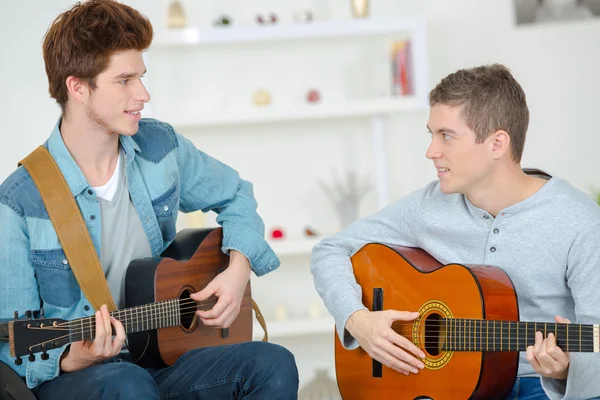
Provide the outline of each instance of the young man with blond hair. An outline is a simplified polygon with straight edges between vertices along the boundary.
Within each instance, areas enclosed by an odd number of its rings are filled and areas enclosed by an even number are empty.
[[[178,211],[215,210],[223,230],[223,251],[230,255],[229,267],[191,297],[199,302],[215,294],[219,299],[210,311],[196,311],[199,322],[215,328],[227,328],[238,315],[243,294],[251,273],[262,275],[279,267],[279,261],[264,239],[264,224],[256,211],[257,205],[250,183],[240,178],[235,170],[203,153],[166,123],[140,117],[150,96],[141,79],[145,72],[142,52],[150,46],[154,34],[150,22],[135,9],[112,0],[90,0],[74,6],[57,17],[45,36],[43,47],[50,94],[60,105],[62,113],[45,145],[64,176],[85,221],[117,307],[122,308],[125,269],[133,259],[160,255],[175,237]],[[0,185],[0,235],[5,243],[0,248],[0,318],[10,318],[15,310],[45,310],[45,317],[68,320],[95,315],[96,335],[94,341],[82,341],[48,352],[49,359],[15,366],[9,355],[9,344],[0,343],[0,360],[13,367],[40,399],[157,399],[161,398],[194,399],[288,399],[297,397],[298,375],[293,355],[283,347],[268,343],[254,342],[189,350],[170,367],[159,369],[145,369],[133,363],[122,351],[126,336],[121,322],[109,316],[106,305],[95,311],[77,283],[36,186],[28,172],[21,166]]]
[[[372,357],[386,366],[404,374],[418,374],[424,366],[420,359],[426,355],[408,339],[397,334],[391,327],[394,320],[412,321],[418,316],[417,310],[369,311],[361,302],[361,289],[353,275],[350,257],[369,242],[422,248],[443,264],[453,263],[495,265],[507,272],[516,289],[521,319],[527,321],[600,323],[600,221],[600,207],[589,197],[562,179],[555,177],[546,178],[526,174],[520,166],[529,119],[525,93],[506,67],[495,64],[457,71],[444,78],[429,94],[430,112],[427,128],[433,138],[425,154],[437,170],[438,179],[369,217],[360,219],[338,234],[322,241],[314,248],[311,267],[316,287],[336,322],[339,338],[346,349],[361,347]],[[553,334],[545,338],[537,331],[534,344],[521,354],[517,380],[509,398],[522,400],[553,399],[587,399],[600,396],[600,384],[597,377],[600,361],[596,354],[563,352],[557,345]]]

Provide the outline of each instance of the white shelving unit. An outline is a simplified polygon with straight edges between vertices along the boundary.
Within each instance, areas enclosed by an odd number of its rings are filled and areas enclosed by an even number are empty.
[[[151,116],[168,121],[177,129],[188,129],[221,126],[236,126],[250,124],[324,120],[346,118],[369,118],[371,122],[371,132],[378,208],[382,208],[389,203],[386,151],[384,141],[384,118],[389,115],[405,112],[426,109],[429,70],[427,59],[426,26],[424,20],[419,18],[402,19],[374,20],[375,19],[315,22],[307,24],[286,24],[270,26],[236,27],[225,27],[202,29],[194,27],[178,30],[157,32],[156,37],[146,57],[160,57],[161,51],[184,48],[190,51],[199,51],[207,46],[224,45],[245,45],[260,46],[275,42],[306,41],[322,42],[324,40],[344,41],[353,38],[374,37],[393,34],[410,38],[411,46],[412,76],[414,95],[409,97],[381,98],[362,99],[346,102],[319,104],[307,104],[299,107],[285,108],[269,107],[265,108],[255,107],[199,111],[194,113],[171,115],[159,112],[155,113],[151,106],[147,108]]]
[[[193,76],[197,71],[191,66],[192,60],[204,63],[205,59],[193,56],[208,54],[207,59],[222,56],[232,62],[231,54],[243,53],[247,62],[256,61],[247,55],[254,55],[251,49],[262,49],[264,57],[269,57],[274,52],[283,51],[286,56],[274,59],[277,65],[283,69],[295,50],[307,51],[307,45],[320,48],[315,54],[328,55],[330,45],[339,48],[356,45],[362,57],[366,39],[381,44],[390,42],[390,37],[410,40],[413,96],[383,97],[379,94],[365,95],[348,95],[343,89],[347,81],[333,82],[332,87],[337,93],[329,92],[324,101],[312,104],[289,100],[293,104],[277,101],[268,106],[256,107],[249,102],[234,105],[222,99],[204,98],[204,108],[195,103],[198,88],[179,90],[170,83],[180,84],[171,78],[179,73],[168,70],[170,81],[161,87],[174,95],[174,104],[166,103],[162,109],[149,109],[149,116],[167,121],[184,134],[215,127],[232,129],[242,135],[244,126],[274,124],[293,125],[296,131],[306,122],[316,123],[340,120],[361,120],[370,122],[375,175],[374,181],[379,208],[388,204],[387,169],[385,141],[385,117],[426,109],[429,71],[427,59],[425,22],[420,19],[401,19],[379,20],[368,19],[364,20],[317,22],[306,24],[202,29],[192,28],[167,32],[157,31],[154,43],[145,57],[148,67],[156,58],[165,57],[177,60],[169,60],[173,70],[185,63],[182,70]],[[334,372],[333,346],[335,327],[334,320],[325,309],[315,308],[322,305],[313,285],[309,267],[311,251],[322,237],[297,237],[289,236],[283,239],[270,239],[269,243],[282,262],[280,269],[261,277],[253,277],[252,292],[266,319],[270,341],[284,346],[294,353],[300,374],[300,384],[312,377],[315,369],[324,367]],[[328,69],[328,74],[319,69],[316,75],[337,79],[332,70],[348,60],[334,57],[317,64]],[[255,320],[253,327],[253,340],[261,340],[264,331]],[[149,68],[146,84],[152,92],[153,68]],[[289,79],[302,80],[304,71],[296,69]],[[274,316],[283,309],[288,318],[279,320]],[[251,94],[253,85],[246,85],[240,93]],[[209,81],[212,91],[221,91],[222,87]],[[260,62],[261,68],[273,67],[269,62]],[[321,312],[319,318],[310,318],[316,310]],[[359,57],[359,61],[369,63],[372,59]],[[285,93],[289,88],[286,79],[282,88]],[[223,88],[229,94],[238,87]],[[181,92],[185,100],[179,102],[177,97]],[[245,74],[242,68],[233,72]],[[304,83],[312,85],[309,78]],[[255,85],[265,85],[263,80]],[[224,104],[221,108],[213,104]]]
[[[224,27],[205,29],[200,29],[196,27],[190,27],[179,30],[157,32],[157,37],[151,48],[171,48],[175,46],[203,46],[229,44],[249,43],[258,44],[276,41],[338,39],[342,39],[406,32],[420,33],[424,26],[423,19],[408,19],[371,20],[373,19],[360,20],[322,21],[303,24],[293,24],[271,25],[244,27]]]
[[[171,117],[164,115],[160,117],[169,121],[177,129],[190,129],[257,124],[289,122],[325,120],[347,118],[359,118],[383,116],[414,110],[422,107],[418,98],[413,96],[392,99],[386,98],[362,100],[356,100],[348,102],[335,104],[309,104],[287,108],[276,107],[225,109],[212,111],[208,113],[196,116],[184,115],[175,115]]]
[[[334,320],[330,315],[318,318],[313,318],[293,319],[281,321],[267,321],[267,327],[269,338],[278,340],[284,338],[313,335],[329,335],[333,336],[335,327]],[[261,340],[264,334],[261,326],[255,320],[253,327],[253,340]]]
[[[291,256],[310,255],[312,248],[323,238],[319,237],[314,238],[312,237],[295,238],[280,239],[271,239],[267,241],[276,254],[281,257]]]

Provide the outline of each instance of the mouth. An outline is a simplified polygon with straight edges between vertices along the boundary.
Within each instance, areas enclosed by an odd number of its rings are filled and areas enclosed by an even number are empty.
[[[124,112],[127,116],[129,118],[134,122],[136,123],[140,121],[141,117],[141,109],[137,110],[133,110],[125,111]]]
[[[450,170],[448,168],[442,167],[436,167],[437,171],[438,178],[439,177],[441,177],[447,174]]]

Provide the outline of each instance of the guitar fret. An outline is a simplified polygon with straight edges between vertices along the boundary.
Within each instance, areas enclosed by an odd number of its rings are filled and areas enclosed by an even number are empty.
[[[489,351],[489,321],[486,321],[486,351]]]
[[[502,351],[502,321],[500,321],[500,351]]]

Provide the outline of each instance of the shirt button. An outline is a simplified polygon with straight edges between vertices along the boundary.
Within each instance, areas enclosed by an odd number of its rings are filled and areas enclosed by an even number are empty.
[[[163,208],[164,211],[168,211],[169,210],[169,206],[168,205],[164,205]]]
[[[484,219],[489,219],[490,218],[488,214],[484,214],[483,218],[484,216]]]
[[[493,232],[495,233],[493,234],[498,234],[499,233],[499,229],[495,228]]]
[[[89,188],[87,192],[89,195],[93,195],[93,191],[90,189]]]
[[[89,311],[90,307],[87,305],[85,305],[84,308],[85,311]]]
[[[495,252],[496,250],[496,248],[495,247],[491,247],[490,250],[491,252]]]
[[[93,214],[89,216],[89,219],[93,221],[94,219],[95,221],[96,216],[95,218],[95,214],[94,216]]]
[[[67,259],[63,259],[62,262],[63,265],[67,265],[68,264],[68,260]]]

